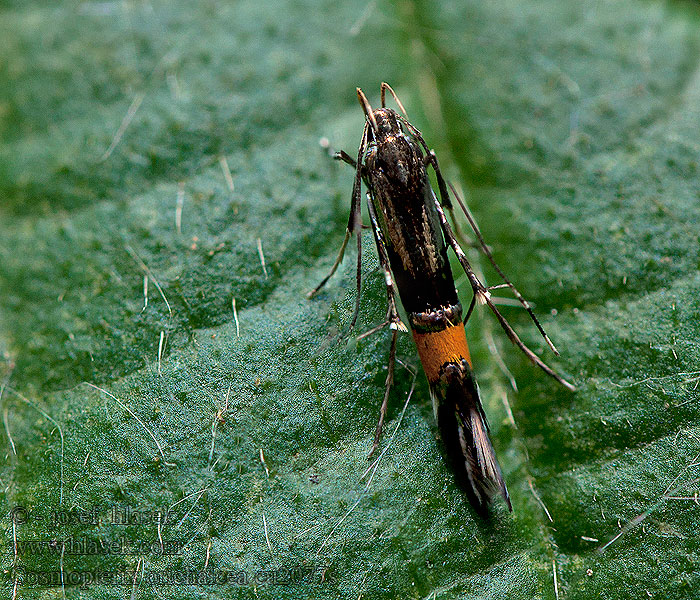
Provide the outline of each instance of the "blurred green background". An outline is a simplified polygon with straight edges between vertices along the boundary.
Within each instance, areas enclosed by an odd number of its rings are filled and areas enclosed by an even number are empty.
[[[125,1],[0,4],[0,403],[2,408],[3,586],[14,597],[159,598],[696,598],[699,592],[698,515],[699,250],[700,8],[696,3],[649,1],[521,1],[199,2]],[[467,330],[493,436],[515,507],[512,515],[498,507],[489,523],[479,520],[454,482],[438,443],[426,386],[409,335],[400,339],[399,358],[418,375],[412,400],[399,418],[414,377],[399,367],[379,466],[363,480],[386,375],[389,332],[345,343],[354,297],[354,252],[316,300],[304,298],[330,266],[344,234],[353,171],[330,160],[318,140],[355,153],[363,125],[354,87],[362,86],[374,104],[382,81],[391,83],[454,182],[460,185],[500,265],[531,302],[563,355],[552,358],[522,309],[502,308],[526,342],[580,386],[573,395],[527,363],[486,313],[478,310]],[[370,234],[366,232],[360,334],[383,321],[387,302]],[[166,586],[156,577],[201,572],[238,574],[234,582]],[[77,552],[69,540],[116,541],[120,551]],[[114,518],[113,509],[140,515],[127,525]],[[41,571],[58,587],[34,589]],[[90,580],[122,573],[121,585]],[[179,550],[173,557],[157,551],[171,541]],[[497,279],[474,252],[489,284]],[[45,551],[21,542],[48,539]]]

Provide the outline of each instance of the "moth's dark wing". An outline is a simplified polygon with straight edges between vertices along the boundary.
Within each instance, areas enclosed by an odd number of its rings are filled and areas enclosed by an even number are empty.
[[[431,386],[431,394],[439,429],[459,482],[468,494],[472,503],[480,513],[485,514],[488,506],[498,494],[503,498],[511,512],[512,506],[496,455],[489,438],[489,428],[480,400],[478,387],[467,362],[463,362],[446,364],[440,380]]]
[[[369,189],[386,245],[393,275],[404,307],[407,312],[425,312],[441,306],[455,305],[458,301],[447,252],[447,245],[441,227],[440,217],[434,205],[433,195],[420,150],[408,136],[398,136],[391,144],[370,146],[365,157]]]

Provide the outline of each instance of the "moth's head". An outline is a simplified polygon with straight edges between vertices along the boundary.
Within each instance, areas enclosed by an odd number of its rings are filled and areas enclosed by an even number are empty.
[[[357,88],[358,100],[365,114],[368,126],[368,140],[373,141],[380,142],[402,133],[401,120],[397,112],[384,106],[384,87],[382,89],[382,108],[376,110],[372,108],[367,98],[360,88]],[[388,88],[387,83],[382,85]]]
[[[388,138],[392,138],[402,133],[402,130],[398,114],[393,109],[387,108],[381,108],[373,111],[374,121],[370,120],[370,126],[369,131],[370,139],[380,142]]]

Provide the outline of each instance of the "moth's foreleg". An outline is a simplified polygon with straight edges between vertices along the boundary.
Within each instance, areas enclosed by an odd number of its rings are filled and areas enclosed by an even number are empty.
[[[377,249],[380,263],[384,276],[387,291],[388,303],[388,319],[391,329],[397,329],[403,331],[407,331],[406,327],[402,322],[398,314],[396,299],[396,291],[391,273],[389,257],[373,204],[369,192],[366,197],[369,215]]]
[[[454,227],[455,236],[464,244],[474,248],[481,249],[481,246],[476,242],[467,239],[466,235],[462,232],[455,215],[452,203],[447,190],[447,185],[440,168],[437,157],[434,151],[429,148],[418,131],[414,129],[414,133],[426,152],[424,159],[424,163],[426,167],[429,165],[433,167],[438,183],[438,189],[442,203],[449,213]]]
[[[355,167],[355,174],[351,203],[351,209],[344,239],[335,261],[329,273],[312,291],[307,294],[307,298],[312,298],[327,282],[336,271],[342,260],[349,241],[354,232],[357,236],[357,257],[356,280],[357,293],[354,311],[350,326],[351,330],[354,326],[359,315],[361,284],[361,270],[362,250],[361,231],[362,227],[361,218],[361,183],[363,176],[361,160],[366,147],[368,126],[366,122],[358,150],[358,158],[354,160],[344,152],[338,153],[335,157]]]
[[[341,150],[332,154],[333,158],[336,160],[342,161],[351,166],[355,169],[357,169],[357,161],[354,159],[344,151]]]
[[[352,329],[356,323],[359,313],[360,305],[361,283],[361,263],[362,249],[361,232],[362,228],[361,217],[361,204],[362,158],[366,148],[369,124],[365,122],[361,141],[358,149],[352,195],[351,211],[348,224],[348,230],[352,235],[353,231],[357,237],[357,257],[356,280],[356,300],[354,313],[350,325],[349,329]]]

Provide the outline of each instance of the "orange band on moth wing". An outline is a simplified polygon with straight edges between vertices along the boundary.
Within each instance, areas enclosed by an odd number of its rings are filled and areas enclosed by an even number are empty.
[[[421,333],[412,331],[423,368],[430,383],[439,379],[441,367],[448,362],[458,362],[464,359],[471,365],[471,359],[466,339],[465,328],[460,324],[437,332]]]

